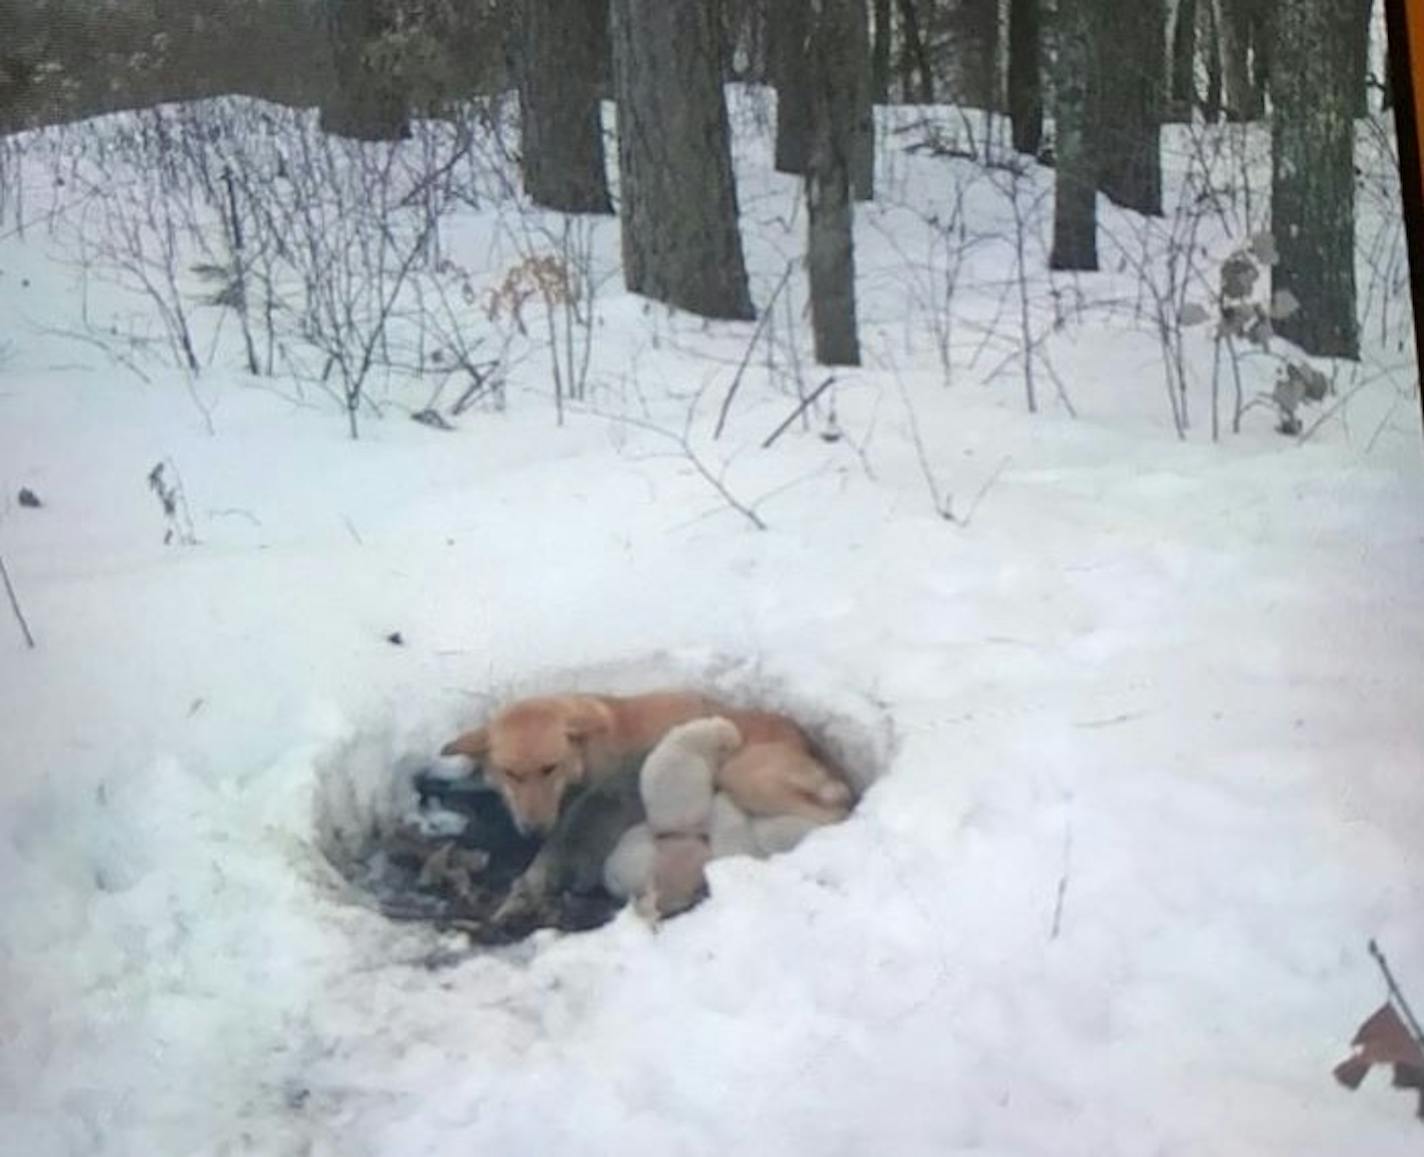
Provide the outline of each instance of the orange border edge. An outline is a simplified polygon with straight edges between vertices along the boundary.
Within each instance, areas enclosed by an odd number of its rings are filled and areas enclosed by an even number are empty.
[[[1388,34],[1387,50],[1389,59],[1400,166],[1402,207],[1406,234],[1416,338],[1416,371],[1424,348],[1424,141],[1420,135],[1424,125],[1424,0],[1383,0]],[[1422,415],[1424,415],[1424,390],[1420,390]]]

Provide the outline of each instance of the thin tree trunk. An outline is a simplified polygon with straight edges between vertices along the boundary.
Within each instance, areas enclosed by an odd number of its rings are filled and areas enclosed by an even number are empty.
[[[1054,115],[1056,131],[1055,150],[1056,178],[1053,245],[1049,264],[1056,270],[1095,271],[1098,267],[1096,239],[1096,204],[1097,172],[1090,126],[1094,108],[1095,56],[1090,7],[1096,0],[1058,0],[1057,31],[1058,42]]]
[[[960,105],[989,110],[1002,109],[1002,100],[996,82],[998,75],[999,21],[998,0],[938,0],[927,8],[924,24],[933,35],[936,48],[934,60],[946,82],[945,98]]]
[[[381,56],[372,52],[394,28],[394,15],[387,0],[324,0],[337,87],[321,110],[321,130],[333,135],[362,140],[397,140],[410,137],[406,80],[377,63]]]
[[[1199,33],[1206,65],[1206,92],[1203,106],[1205,121],[1214,125],[1220,122],[1223,106],[1222,50],[1217,17],[1217,0],[1198,0]]]
[[[1013,145],[1017,152],[1031,156],[1037,155],[1042,141],[1043,111],[1041,61],[1042,17],[1040,0],[1010,0],[1009,23],[1008,103],[1012,126]]]
[[[1228,120],[1238,122],[1250,120],[1255,97],[1250,74],[1250,0],[1212,0],[1216,6],[1216,24],[1222,66],[1224,105]]]
[[[874,103],[883,105],[889,103],[889,88],[892,34],[891,0],[874,0],[873,6],[872,97]]]
[[[858,201],[870,201],[874,195],[875,143],[870,51],[871,45],[866,0],[851,0],[847,28],[850,37],[849,54],[845,62],[848,69],[847,80],[853,87],[853,106],[851,113],[850,179],[853,196]]]
[[[1273,49],[1275,0],[1249,0],[1252,81],[1251,120],[1259,120],[1265,117],[1270,86],[1271,60]]]
[[[806,188],[808,211],[808,261],[815,354],[819,363],[835,365],[859,365],[860,359],[856,322],[853,243],[852,166],[856,144],[860,81],[856,78],[864,61],[856,25],[863,22],[865,13],[861,0],[809,0],[810,38],[813,102],[813,144]]]
[[[606,34],[608,11],[606,0],[522,0],[522,49],[518,63],[521,116],[521,156],[525,190],[535,203],[558,211],[577,213],[612,213],[607,185],[599,93],[602,63],[597,52],[607,47]]]
[[[1274,294],[1289,293],[1299,305],[1294,313],[1277,321],[1276,332],[1312,355],[1358,358],[1359,340],[1356,313],[1354,187],[1354,55],[1348,51],[1322,51],[1322,46],[1347,46],[1355,13],[1339,0],[1291,0],[1278,9],[1272,84],[1275,115],[1272,119],[1272,230],[1280,258],[1271,273]]]
[[[1098,139],[1099,188],[1115,203],[1144,214],[1162,214],[1162,189],[1160,133],[1165,75],[1165,8],[1163,0],[1098,0],[1099,20],[1096,27],[1099,95],[1095,120]]]
[[[1369,61],[1370,37],[1373,7],[1372,0],[1348,0],[1354,12],[1351,30],[1351,41],[1353,81],[1355,88],[1352,102],[1356,118],[1369,116]]]
[[[1171,93],[1168,109],[1168,119],[1178,123],[1190,123],[1196,104],[1197,0],[1177,0],[1172,29]]]
[[[922,104],[934,104],[934,79],[921,27],[916,0],[899,0],[901,15],[903,44],[902,63],[902,82],[906,101],[915,100]],[[911,89],[910,80],[912,75],[918,76],[917,85]]]
[[[713,0],[612,0],[610,25],[618,109],[621,232],[625,284],[629,290],[711,318],[750,319],[753,315],[738,224],[739,218],[722,81],[720,5]]]
[[[777,94],[777,120],[774,168],[783,173],[806,174],[811,144],[812,103],[807,51],[808,21],[807,0],[779,0],[770,21],[769,34],[772,72]]]

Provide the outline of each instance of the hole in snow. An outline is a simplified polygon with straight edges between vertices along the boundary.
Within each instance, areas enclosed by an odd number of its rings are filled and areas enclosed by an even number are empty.
[[[834,687],[804,686],[794,692],[786,681],[748,664],[716,660],[694,666],[659,656],[638,662],[550,673],[502,686],[473,709],[400,735],[393,729],[356,734],[319,760],[316,805],[317,843],[332,865],[386,915],[465,931],[479,943],[505,943],[539,927],[579,930],[604,924],[624,903],[603,888],[604,853],[590,850],[582,835],[567,837],[568,857],[560,861],[562,885],[516,918],[491,919],[541,845],[516,831],[499,796],[478,778],[467,775],[468,763],[435,756],[442,743],[482,720],[499,704],[530,695],[569,692],[628,694],[676,685],[701,690],[736,708],[755,708],[787,714],[801,724],[817,756],[844,775],[859,796],[888,765],[894,747],[893,728],[885,712],[866,697]],[[600,828],[592,847],[602,848],[643,817],[634,762],[627,773],[608,781],[610,787],[568,798],[550,844],[563,840],[577,800]]]

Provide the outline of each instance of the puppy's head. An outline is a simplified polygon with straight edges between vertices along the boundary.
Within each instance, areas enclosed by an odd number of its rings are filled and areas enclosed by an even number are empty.
[[[689,721],[674,730],[678,740],[712,760],[719,762],[723,761],[743,745],[743,734],[731,720],[721,716],[712,716]]]
[[[555,824],[566,789],[585,779],[584,741],[610,726],[598,702],[572,697],[524,700],[500,711],[485,727],[463,734],[442,749],[442,755],[467,755],[482,764],[486,780],[500,791],[518,828],[524,834],[546,834]]]

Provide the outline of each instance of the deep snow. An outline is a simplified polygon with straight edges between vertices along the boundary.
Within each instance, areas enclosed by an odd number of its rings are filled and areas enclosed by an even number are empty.
[[[541,353],[515,366],[507,410],[469,412],[449,435],[404,420],[424,391],[382,382],[391,409],[353,444],[328,398],[242,377],[222,358],[198,380],[212,435],[177,372],[145,359],[146,381],[58,329],[142,314],[143,302],[93,276],[81,291],[70,233],[33,228],[0,242],[0,287],[10,352],[0,371],[0,546],[40,646],[0,619],[0,962],[0,1133],[13,1153],[684,1154],[1407,1154],[1424,1142],[1409,1099],[1376,1074],[1351,1095],[1329,1077],[1357,1025],[1383,999],[1370,936],[1424,1003],[1424,730],[1417,684],[1424,641],[1424,496],[1418,405],[1398,301],[1349,399],[1306,445],[1276,435],[1264,408],[1216,446],[1201,427],[1211,342],[1190,335],[1196,422],[1186,443],[1170,431],[1156,338],[1132,309],[1086,310],[1052,338],[1051,359],[1078,412],[1026,415],[1002,286],[1013,284],[1004,235],[977,248],[957,296],[948,376],[926,312],[928,224],[964,163],[908,154],[889,133],[880,158],[884,196],[856,224],[867,369],[843,374],[835,444],[796,427],[766,452],[756,448],[795,403],[758,355],[721,443],[709,426],[752,329],[670,315],[603,284],[591,399],[556,428]],[[628,912],[600,932],[535,941],[433,973],[418,966],[434,934],[389,924],[360,903],[323,858],[334,830],[398,805],[390,770],[510,692],[562,683],[629,686],[671,677],[707,680],[828,722],[878,779],[851,820],[771,862],[714,864],[712,900],[654,934]],[[739,103],[739,178],[755,291],[764,304],[801,235],[796,185],[767,171],[768,142]],[[508,262],[494,208],[458,216],[449,240],[491,282]],[[178,467],[199,545],[169,545],[147,473],[161,459]],[[693,401],[692,445],[769,530],[730,511],[670,440],[621,417],[681,432]],[[1006,204],[978,180],[966,201],[969,230],[1002,231]],[[1092,302],[1132,296],[1125,270],[1062,284]],[[933,476],[967,527],[935,513],[916,440]],[[596,234],[605,272],[618,248],[611,222]],[[1362,254],[1391,224],[1362,214]],[[53,192],[35,161],[30,212]],[[21,485],[42,496],[39,511],[14,505]]]

